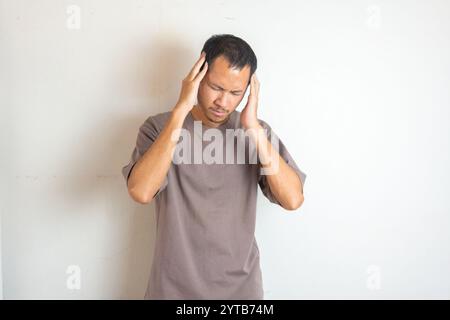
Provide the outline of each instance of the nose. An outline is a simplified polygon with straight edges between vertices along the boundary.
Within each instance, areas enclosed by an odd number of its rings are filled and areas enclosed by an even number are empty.
[[[225,93],[221,93],[219,97],[217,98],[215,102],[216,106],[224,110],[226,110],[227,100],[226,94]]]

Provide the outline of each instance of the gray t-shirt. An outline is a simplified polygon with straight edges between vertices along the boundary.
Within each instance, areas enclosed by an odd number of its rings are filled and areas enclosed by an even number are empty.
[[[240,121],[240,112],[235,110],[230,116],[227,122],[216,128],[223,133],[223,163],[202,164],[172,162],[164,181],[154,198],[156,211],[156,241],[152,267],[144,299],[264,299],[263,284],[258,246],[255,237],[257,185],[271,202],[280,205],[270,190],[266,176],[260,173],[259,156],[256,163],[250,161],[248,152],[245,156],[245,164],[239,164],[235,156],[233,165],[226,162],[226,138],[231,134],[238,144],[232,129],[242,128]],[[139,130],[135,147],[128,165],[121,169],[126,182],[134,165],[152,144],[164,127],[172,112],[162,112],[147,118]],[[299,169],[284,145],[267,123],[259,119],[270,140],[272,134],[279,139],[279,154],[297,173],[304,184],[306,175]],[[202,124],[189,113],[186,117],[182,127],[189,131],[193,143],[198,142],[203,150],[210,142],[195,134],[194,127]],[[191,159],[194,159],[194,147],[191,152]],[[209,128],[201,125],[203,132]],[[180,137],[179,142],[185,138]]]

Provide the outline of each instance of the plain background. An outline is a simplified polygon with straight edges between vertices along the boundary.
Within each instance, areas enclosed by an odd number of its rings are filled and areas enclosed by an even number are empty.
[[[142,206],[129,199],[121,169],[129,161],[140,125],[151,114],[171,110],[178,98],[181,82],[199,55],[203,42],[213,34],[230,33],[243,38],[252,46],[258,57],[258,76],[261,83],[259,117],[270,124],[306,174],[305,201],[300,209],[291,213],[271,203],[259,192],[257,230],[266,299],[336,299],[450,298],[450,201],[447,193],[450,188],[450,2],[443,1],[125,1],[0,0],[0,11],[1,199],[1,252],[3,297],[9,299],[130,299],[143,297],[149,275],[155,235],[154,204]]]

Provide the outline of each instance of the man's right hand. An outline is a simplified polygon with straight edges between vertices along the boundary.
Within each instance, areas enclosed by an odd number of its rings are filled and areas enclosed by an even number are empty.
[[[182,110],[185,114],[189,113],[197,101],[197,96],[200,83],[207,71],[209,65],[205,61],[206,54],[203,50],[200,57],[195,64],[187,76],[183,79],[182,83],[182,87],[178,101],[175,108],[176,109]],[[200,69],[204,62],[206,63],[200,72]]]

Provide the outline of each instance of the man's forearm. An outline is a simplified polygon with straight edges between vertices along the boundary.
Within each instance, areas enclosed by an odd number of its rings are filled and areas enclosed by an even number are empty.
[[[250,135],[255,143],[256,149],[262,165],[267,173],[265,173],[270,189],[276,198],[285,209],[294,210],[301,206],[303,202],[303,190],[301,181],[298,175],[284,160],[268,140],[261,125],[258,125],[250,129],[251,134]]]
[[[137,162],[134,166],[128,181],[128,188],[130,196],[136,201],[142,203],[149,203],[161,186],[170,167],[172,159],[180,133],[180,130],[186,117],[186,112],[180,108],[175,107],[172,112],[170,117],[165,126],[151,146]]]

